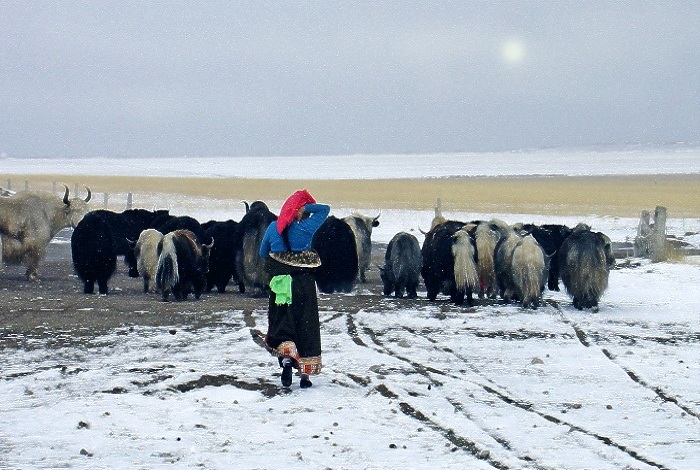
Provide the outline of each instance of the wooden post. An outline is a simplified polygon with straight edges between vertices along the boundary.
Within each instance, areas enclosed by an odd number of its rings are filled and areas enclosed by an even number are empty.
[[[54,180],[52,183],[52,193],[54,193],[54,195],[57,191],[57,184]]]
[[[654,228],[652,232],[651,245],[650,243],[651,253],[651,258],[652,262],[666,261],[668,254],[666,247],[666,224],[667,212],[666,207],[661,206],[657,206],[654,215]]]
[[[104,204],[103,206],[106,210],[108,206],[108,202],[109,196],[107,192],[105,192],[104,195]]]
[[[27,180],[25,180],[25,191],[29,191],[29,181]]]
[[[127,198],[126,209],[129,210],[132,208],[133,199],[133,195],[130,191],[127,195]]]
[[[7,183],[7,188],[8,190],[12,190],[12,182],[10,178],[8,178]]]
[[[651,215],[648,210],[643,210],[640,216],[640,220],[636,236],[633,245],[633,253],[635,257],[649,257],[650,250],[649,243],[649,237],[652,229],[650,221]]]
[[[653,223],[651,220],[651,215],[649,211],[644,210],[641,214],[638,230],[633,244],[635,257],[640,257],[649,258],[653,262],[665,261],[668,257],[666,237],[666,223],[667,211],[665,207],[661,206],[657,206],[654,213]]]

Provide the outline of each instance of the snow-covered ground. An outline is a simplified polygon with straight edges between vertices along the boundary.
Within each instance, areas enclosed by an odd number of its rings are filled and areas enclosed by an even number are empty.
[[[415,302],[375,296],[359,311],[335,311],[331,295],[320,295],[325,368],[311,389],[280,390],[276,363],[253,339],[252,333],[266,330],[266,309],[243,312],[232,301],[231,310],[214,313],[210,328],[195,328],[190,324],[116,329],[105,336],[85,337],[75,347],[49,348],[38,339],[27,350],[0,350],[0,469],[58,468],[117,469],[189,468],[428,469],[471,468],[596,469],[700,469],[700,263],[690,258],[683,262],[651,263],[641,260],[613,271],[598,313],[576,311],[565,293],[545,291],[545,304],[535,311],[495,302],[479,302],[472,308],[453,306],[443,298],[433,304],[422,298]],[[618,242],[632,239],[638,221],[597,215],[563,218],[512,214],[500,217],[509,222],[589,223]],[[386,242],[399,231],[427,228],[433,213],[429,211],[383,211],[373,239]],[[200,219],[239,217],[204,201],[187,203]],[[668,233],[700,232],[700,219],[670,219]],[[449,213],[450,217],[468,220],[489,214]],[[669,173],[666,163],[659,162],[649,173]],[[698,153],[683,164],[700,167]],[[350,172],[346,165],[338,165],[338,173]],[[360,287],[352,296],[368,294]]]

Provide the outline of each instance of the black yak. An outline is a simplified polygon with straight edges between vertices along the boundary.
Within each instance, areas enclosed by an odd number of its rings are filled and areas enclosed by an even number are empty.
[[[394,293],[396,297],[402,298],[405,292],[409,298],[416,298],[417,294],[416,290],[419,283],[419,279],[422,266],[422,257],[419,242],[415,236],[405,232],[399,232],[392,238],[387,247],[385,255],[385,263],[380,269],[381,278],[383,282],[383,293],[388,296]]]
[[[434,301],[440,292],[449,295],[452,301],[462,305],[466,296],[469,306],[473,303],[472,293],[478,290],[479,284],[477,269],[477,258],[478,254],[473,234],[469,232],[469,226],[463,222],[453,221],[447,221],[432,228],[426,235],[422,249],[423,266],[421,272],[426,287],[428,300]]]
[[[194,233],[199,243],[209,243],[212,241],[205,235],[205,230],[201,225],[198,220],[190,216],[185,215],[181,216],[172,216],[168,217],[160,217],[152,226],[165,235],[166,234],[176,230],[185,229]]]
[[[206,291],[209,292],[215,287],[219,293],[224,293],[227,286],[231,280],[238,285],[238,289],[241,293],[245,292],[245,286],[238,279],[236,271],[236,253],[238,249],[237,243],[240,242],[238,223],[232,220],[225,221],[210,221],[202,225],[205,230],[205,235],[208,240],[214,239],[218,242],[211,249],[209,263],[209,271],[207,275],[207,286]]]
[[[354,212],[352,215],[342,218],[351,228],[355,237],[356,247],[358,258],[359,280],[362,284],[366,282],[366,272],[369,268],[371,263],[371,252],[372,246],[371,241],[372,229],[379,225],[379,215],[372,217],[362,215]]]
[[[263,296],[268,290],[270,275],[266,272],[264,260],[259,256],[259,249],[265,233],[270,223],[276,220],[277,216],[271,212],[266,204],[261,201],[255,201],[249,207],[246,203],[248,210],[239,223],[235,244],[235,275],[238,281],[240,292],[249,291],[254,296]]]
[[[562,244],[559,259],[559,264],[562,281],[568,294],[572,297],[574,307],[580,310],[588,307],[597,312],[599,299],[608,286],[609,272],[611,268],[615,264],[610,239],[602,233],[591,231],[589,226],[580,223],[573,230],[571,234]]]
[[[76,227],[71,238],[71,248],[73,264],[77,274],[84,284],[84,293],[94,293],[94,282],[98,283],[99,293],[108,294],[107,282],[116,270],[116,261],[118,256],[124,256],[125,261],[129,268],[129,277],[139,277],[136,258],[133,251],[133,246],[143,230],[150,228],[155,218],[167,215],[168,210],[152,211],[141,209],[132,209],[119,213],[107,210],[97,210],[89,212]]]
[[[209,264],[209,253],[214,243],[214,239],[209,245],[198,243],[195,234],[188,230],[176,230],[165,235],[158,245],[159,257],[156,272],[156,286],[162,293],[163,300],[167,301],[171,292],[176,300],[186,300],[190,293],[194,293],[195,299],[199,298],[206,287],[206,276]]]
[[[330,215],[317,230],[312,240],[312,248],[318,252],[322,265],[315,270],[316,283],[320,292],[327,293],[341,292],[348,293],[352,291],[358,274],[358,259],[355,238],[350,226],[343,220]]]

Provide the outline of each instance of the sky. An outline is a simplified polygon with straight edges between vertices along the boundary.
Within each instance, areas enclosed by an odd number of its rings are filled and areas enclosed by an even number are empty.
[[[700,10],[696,1],[499,1],[352,2],[174,1],[29,2],[8,0],[0,3],[0,155],[23,157],[226,156],[318,155],[503,151],[530,148],[571,147],[603,144],[700,142]]]

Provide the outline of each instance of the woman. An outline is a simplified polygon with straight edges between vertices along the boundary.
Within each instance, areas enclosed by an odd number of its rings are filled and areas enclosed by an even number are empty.
[[[266,269],[271,276],[268,318],[268,330],[265,341],[270,350],[276,355],[283,370],[281,380],[286,388],[292,383],[292,368],[298,369],[301,377],[300,386],[305,389],[313,385],[308,376],[318,374],[321,368],[321,345],[316,286],[312,269],[321,265],[318,254],[311,249],[313,235],[328,216],[330,209],[328,205],[318,204],[306,190],[300,190],[291,195],[284,203],[278,219],[269,225],[260,246],[260,256],[266,260]]]

